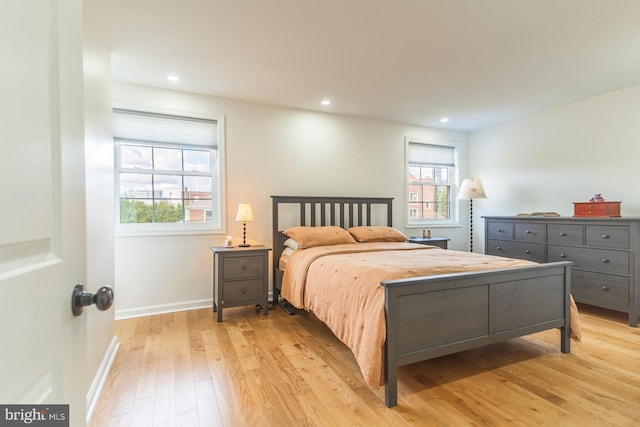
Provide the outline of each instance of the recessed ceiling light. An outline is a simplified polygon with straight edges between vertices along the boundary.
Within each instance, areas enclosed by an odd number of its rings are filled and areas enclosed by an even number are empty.
[[[181,79],[177,76],[173,75],[168,75],[167,78],[170,81],[175,82],[179,82],[180,80]]]
[[[331,104],[331,101],[329,99],[325,99],[321,101],[321,104],[327,106]]]
[[[448,121],[450,120],[446,117],[444,117],[439,120],[443,123],[449,122]]]

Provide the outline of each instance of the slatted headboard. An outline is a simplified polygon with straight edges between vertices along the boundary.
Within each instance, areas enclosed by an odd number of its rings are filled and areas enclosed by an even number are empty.
[[[339,226],[345,229],[354,226],[384,225],[392,226],[392,204],[393,198],[369,197],[335,197],[313,196],[271,196],[273,208],[273,241],[273,303],[278,302],[282,271],[279,270],[279,259],[284,248],[283,244],[287,237],[281,232],[289,227],[298,225],[309,226],[321,226],[330,225]]]

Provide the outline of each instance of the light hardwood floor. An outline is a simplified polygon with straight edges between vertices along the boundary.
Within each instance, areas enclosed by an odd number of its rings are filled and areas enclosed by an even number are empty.
[[[572,341],[572,352],[566,356],[558,351],[559,331],[553,330],[404,367],[399,370],[399,405],[390,409],[383,406],[384,388],[371,388],[364,383],[351,353],[326,327],[306,312],[291,317],[278,308],[265,317],[252,306],[224,309],[224,322],[218,323],[210,310],[204,309],[117,321],[115,331],[121,345],[90,426],[404,426],[640,426],[640,330],[627,326],[625,315],[580,305],[583,334],[582,343]]]

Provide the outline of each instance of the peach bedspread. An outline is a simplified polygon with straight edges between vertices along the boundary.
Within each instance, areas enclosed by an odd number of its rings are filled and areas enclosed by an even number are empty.
[[[405,243],[357,243],[315,247],[296,251],[290,256],[283,278],[281,295],[297,308],[311,311],[332,330],[335,335],[351,349],[367,382],[372,385],[382,385],[384,381],[383,374],[383,355],[386,332],[384,308],[384,290],[380,282],[388,280],[451,273],[497,269],[529,265],[533,262],[472,253],[444,250],[433,246]]]

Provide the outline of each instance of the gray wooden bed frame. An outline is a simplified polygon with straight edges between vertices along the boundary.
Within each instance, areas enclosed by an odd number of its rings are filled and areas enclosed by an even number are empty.
[[[397,370],[401,366],[554,328],[560,329],[560,349],[562,353],[570,353],[570,262],[557,262],[523,267],[421,277],[381,282],[385,292],[386,337],[385,346],[385,405],[391,408],[397,404]],[[279,230],[295,225],[319,226],[336,225],[345,228],[361,225],[392,225],[392,198],[358,197],[273,196],[273,304],[289,304],[280,298],[280,292],[283,272],[279,269],[279,259],[287,237]],[[298,214],[295,224],[280,225],[282,209],[286,205],[293,205]],[[378,218],[381,213],[385,216],[382,223]]]

